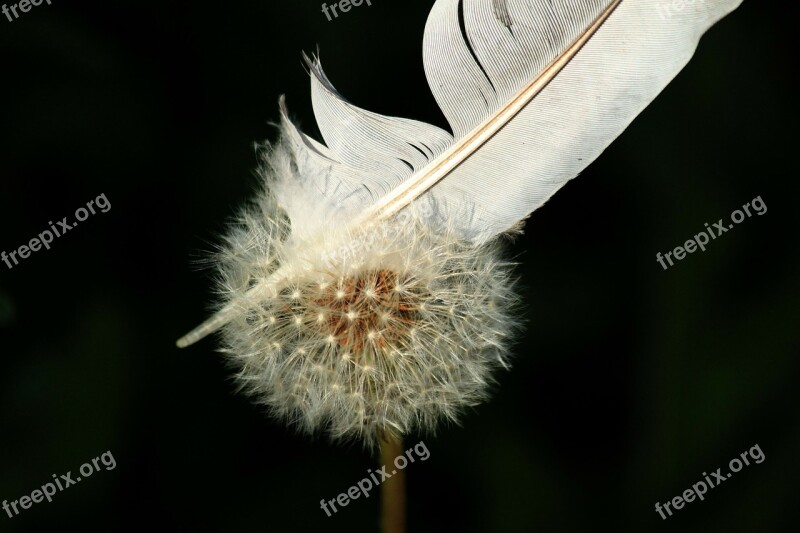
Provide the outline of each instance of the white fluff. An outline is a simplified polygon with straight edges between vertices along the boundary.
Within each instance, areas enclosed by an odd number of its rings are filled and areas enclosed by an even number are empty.
[[[452,230],[442,226],[433,231],[415,211],[407,211],[366,233],[352,234],[319,195],[306,195],[296,187],[299,176],[309,176],[313,169],[299,164],[290,135],[281,144],[269,149],[262,172],[268,187],[241,216],[219,257],[222,275],[219,291],[225,304],[238,305],[236,316],[223,329],[224,349],[236,369],[238,383],[260,403],[268,405],[275,414],[312,433],[327,430],[334,439],[360,439],[369,447],[381,436],[399,437],[412,430],[434,430],[442,419],[454,421],[465,406],[475,405],[485,397],[493,368],[504,364],[509,337],[516,321],[508,265],[499,258],[497,244],[474,245],[459,238]],[[260,280],[269,279],[280,267],[283,280],[276,296],[255,300],[247,296],[248,290]],[[308,227],[305,221],[316,218],[327,212],[327,228]]]

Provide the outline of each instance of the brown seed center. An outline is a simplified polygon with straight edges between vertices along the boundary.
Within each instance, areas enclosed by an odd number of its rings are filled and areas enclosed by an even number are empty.
[[[312,298],[310,307],[319,308],[323,326],[341,347],[358,352],[369,344],[382,348],[407,338],[413,326],[418,320],[422,295],[413,278],[401,275],[391,270],[382,269],[365,271],[353,276],[340,279],[337,283],[321,288],[317,297]]]

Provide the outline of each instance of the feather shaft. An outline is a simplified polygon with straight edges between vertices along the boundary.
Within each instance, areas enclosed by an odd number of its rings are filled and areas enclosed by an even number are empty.
[[[278,284],[285,279],[285,269],[279,268],[268,278],[260,281],[247,292],[241,301],[232,301],[208,319],[178,340],[176,344],[178,348],[185,348],[200,341],[209,335],[219,330],[241,313],[242,308],[257,302],[264,297],[275,298],[278,293]]]
[[[620,4],[623,0],[614,0],[595,20],[562,54],[554,59],[545,69],[493,115],[488,118],[469,134],[461,139],[424,169],[389,194],[358,218],[355,225],[359,226],[372,222],[383,220],[395,214],[418,198],[443,179],[499,132],[531,102],[561,71],[599,29]]]

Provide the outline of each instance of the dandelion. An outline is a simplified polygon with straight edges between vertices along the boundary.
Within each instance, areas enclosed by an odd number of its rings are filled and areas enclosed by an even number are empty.
[[[277,200],[289,185],[273,165],[261,169],[270,187],[239,218],[238,223],[219,255],[220,279],[218,290],[224,306],[238,306],[238,313],[222,328],[223,347],[233,365],[240,388],[280,417],[310,433],[326,430],[333,439],[357,439],[374,448],[380,437],[398,439],[412,431],[432,431],[444,420],[455,422],[465,407],[476,405],[485,398],[494,368],[506,365],[508,344],[515,322],[510,264],[501,259],[499,242],[473,246],[445,227],[433,228],[413,211],[389,220],[342,261],[331,265],[325,253],[333,243],[363,239],[363,235],[340,231],[346,223],[332,218],[323,234],[299,235],[292,231],[294,219],[310,217],[326,207],[300,201],[304,211],[288,212]],[[285,142],[267,149],[265,162],[292,162],[291,145]],[[281,271],[281,284],[274,295],[264,290],[255,298],[251,292],[254,286]]]

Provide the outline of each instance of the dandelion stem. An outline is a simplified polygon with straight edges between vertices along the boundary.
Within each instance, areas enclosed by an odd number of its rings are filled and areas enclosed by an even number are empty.
[[[393,473],[391,478],[386,480],[382,485],[382,533],[405,533],[406,513],[405,478],[404,470],[394,468],[394,459],[403,454],[402,441],[390,435],[385,434],[380,438],[381,465],[386,467],[387,473]]]

